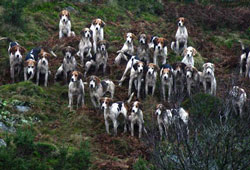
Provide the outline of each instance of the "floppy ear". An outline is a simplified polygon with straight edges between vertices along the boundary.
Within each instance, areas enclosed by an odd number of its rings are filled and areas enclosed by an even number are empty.
[[[109,105],[110,107],[113,103],[113,99],[110,98],[109,101]]]
[[[137,70],[138,64],[139,63],[135,63],[133,66],[134,70]]]
[[[185,56],[186,56],[187,52],[187,48],[185,48],[182,55]]]
[[[97,84],[100,84],[101,80],[96,76],[95,77]]]
[[[60,20],[62,16],[62,10],[59,14]]]
[[[28,61],[27,59],[24,63],[24,66],[27,67],[28,65]]]
[[[124,34],[124,38],[126,41],[127,37],[127,33]]]
[[[138,102],[139,107],[142,111],[143,107],[143,106],[141,102]]]
[[[62,50],[63,55],[65,56],[66,52],[66,48],[65,46]]]
[[[185,63],[181,63],[181,67],[183,71],[187,65]]]
[[[35,65],[38,63],[36,61],[32,61],[34,62],[34,66]]]
[[[84,36],[84,30],[85,29],[81,30],[80,34],[83,36]]]
[[[103,103],[105,98],[103,97],[102,97],[99,99],[100,103]]]
[[[109,42],[105,40],[106,48],[107,50],[109,47]]]
[[[196,49],[194,47],[192,50],[193,55],[194,57],[197,53]]]
[[[163,72],[164,69],[162,68],[160,72],[160,78],[162,76]]]
[[[72,54],[73,57],[76,53],[77,51],[75,48],[71,47],[70,49]]]
[[[177,66],[177,63],[173,63],[175,64],[172,64],[172,68],[175,70]]]
[[[136,37],[132,32],[132,37],[135,41]]]
[[[207,64],[208,63],[203,64],[203,67],[202,65],[203,69],[207,66]]]
[[[103,27],[107,24],[102,20],[101,21],[101,25],[99,26]]]
[[[93,37],[93,32],[94,31],[90,30],[91,37]]]
[[[99,40],[97,43],[97,48],[101,47],[100,46],[101,41]]]
[[[10,49],[10,53],[14,54],[15,52],[16,47],[14,46]]]
[[[78,80],[82,79],[83,78],[83,74],[79,71],[78,72]]]
[[[167,46],[167,41],[164,37],[164,41],[163,45],[164,47]]]
[[[68,19],[71,20],[70,13],[68,11]]]
[[[26,53],[24,52],[28,51],[23,47],[20,46],[20,51],[22,55]]]
[[[96,25],[96,20],[95,18],[92,22],[93,25]]]
[[[89,84],[90,79],[90,76],[86,78],[86,80]]]
[[[213,72],[215,70],[215,66],[216,65],[212,64]]]
[[[154,64],[154,66],[155,70],[159,71],[160,70],[159,66]]]
[[[157,45],[158,39],[159,38],[154,38],[153,43],[155,44],[153,45]]]

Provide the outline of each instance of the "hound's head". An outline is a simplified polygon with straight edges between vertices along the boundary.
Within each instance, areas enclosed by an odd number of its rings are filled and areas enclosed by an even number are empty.
[[[87,38],[91,38],[92,36],[92,32],[93,34],[92,30],[89,29],[89,28],[86,28],[82,29],[81,33],[82,37]]]
[[[105,110],[109,108],[107,107],[110,107],[112,105],[113,101],[111,98],[105,97],[103,98],[101,98],[100,101],[101,106],[101,110]]]
[[[134,103],[133,101],[132,108],[132,112],[134,113],[138,113],[139,110],[142,110],[142,105],[139,101],[135,101]]]
[[[147,66],[147,74],[152,75],[153,75],[155,71],[156,73],[159,69],[159,67],[153,63],[149,63]]]
[[[64,10],[60,12],[59,17],[60,15],[60,20],[65,23],[67,23],[70,19],[70,15],[69,11],[65,10]]]
[[[157,115],[161,115],[162,112],[166,109],[164,105],[162,104],[158,104],[156,107],[155,115],[156,114]]]
[[[72,58],[72,56],[74,56],[76,52],[76,49],[72,47],[68,46],[64,48],[63,48],[62,52],[65,57],[67,60],[71,60]]]
[[[96,31],[98,31],[106,25],[105,22],[98,18],[99,19],[94,19],[92,22],[92,24],[95,28]]]
[[[133,65],[134,70],[135,70],[139,73],[143,73],[144,65],[144,63],[140,61],[136,63]]]
[[[48,60],[51,56],[52,55],[48,53],[43,50],[41,50],[40,54],[39,52],[39,57],[42,62],[43,65],[48,65]]]
[[[186,48],[183,53],[185,57],[186,55],[189,59],[190,58],[194,57],[197,53],[196,49],[190,46],[191,47]]]
[[[172,67],[168,65],[166,67],[162,67],[160,74],[160,76],[163,80],[167,81],[168,79],[172,77],[173,71]]]
[[[156,49],[161,50],[167,45],[167,40],[164,38],[154,38],[153,42]]]
[[[10,52],[13,56],[14,54],[15,59],[22,59],[22,57],[26,51],[26,49],[18,45],[13,46],[10,50]]]
[[[205,63],[203,66],[203,71],[204,75],[209,76],[214,76],[214,72],[215,68],[213,63]]]
[[[128,34],[127,32],[124,36],[125,39],[127,43],[130,43],[128,44],[132,43],[135,38],[136,38],[134,34],[130,32]]]
[[[89,77],[88,80],[89,83],[87,84],[89,84],[89,88],[92,89],[94,89],[100,84],[101,80],[96,76],[93,75]]]
[[[105,40],[100,40],[99,42],[98,40],[97,46],[97,50],[101,52],[106,52],[108,48],[109,45],[107,41]]]
[[[146,35],[147,34],[142,34],[138,37],[140,38],[138,39],[140,44],[144,45],[148,43],[148,39]]]
[[[30,59],[26,61],[27,72],[30,76],[31,75],[35,73],[36,64],[36,61],[31,59]]]
[[[77,71],[73,71],[71,74],[71,82],[76,82],[82,79],[83,76],[81,72]]]
[[[182,27],[183,25],[184,27],[185,19],[184,17],[180,17],[178,20],[178,26]]]
[[[194,67],[190,65],[187,65],[185,68],[186,78],[189,79],[193,77],[194,75],[198,73],[198,70]]]
[[[186,64],[185,64],[181,62],[176,62],[178,63],[175,63],[172,65],[174,70],[174,74],[177,75],[183,75],[185,70]]]

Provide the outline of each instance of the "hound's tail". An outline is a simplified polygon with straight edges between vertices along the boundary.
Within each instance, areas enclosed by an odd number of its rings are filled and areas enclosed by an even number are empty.
[[[245,47],[242,41],[240,39],[239,41],[241,45],[242,50],[245,50]]]
[[[128,60],[134,55],[131,55],[126,52],[124,52],[124,56],[125,54],[128,58]]]
[[[130,96],[128,100],[127,101],[128,104],[131,102],[134,95],[134,91]]]
[[[12,40],[10,38],[6,37],[0,37],[0,41],[5,40],[9,41],[7,42],[12,42]]]

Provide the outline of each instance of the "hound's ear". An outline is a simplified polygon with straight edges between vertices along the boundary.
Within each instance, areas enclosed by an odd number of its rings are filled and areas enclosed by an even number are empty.
[[[83,36],[84,36],[84,30],[85,29],[81,30],[80,34]]]
[[[102,97],[99,99],[101,104],[102,103],[103,103],[105,98],[103,97]]]
[[[83,78],[83,74],[79,71],[78,72],[78,80],[81,80]]]
[[[164,39],[163,45],[164,47],[167,46],[167,41],[164,37],[163,41]]]
[[[10,48],[10,53],[14,54],[15,52],[16,46],[12,46],[14,47]]]
[[[95,77],[97,84],[100,84],[101,80],[96,76]]]
[[[27,51],[25,48],[20,46],[20,51],[22,55],[26,53]]]
[[[62,16],[62,10],[59,14],[60,20]]]
[[[212,64],[213,72],[215,70],[215,66],[216,65]]]
[[[62,50],[63,55],[65,56],[66,52],[66,48],[65,46]]]
[[[99,26],[103,27],[107,24],[102,20],[101,21],[101,25]]]
[[[153,42],[155,46],[156,44],[157,46],[158,40],[158,38],[154,38]]]
[[[132,37],[134,41],[136,38],[135,34],[132,33]]]
[[[183,71],[187,65],[185,63],[181,62],[181,67]]]
[[[96,25],[96,20],[95,18],[92,22],[93,25]]]
[[[90,81],[90,77],[87,77],[86,80],[88,83]]]
[[[100,39],[97,43],[97,47],[99,48],[101,42]]]
[[[70,13],[68,11],[68,19],[71,20]]]
[[[127,33],[124,34],[124,38],[126,41],[127,37]]]
[[[187,52],[187,48],[185,48],[182,54],[182,56],[186,56]]]
[[[94,31],[90,30],[91,37],[93,37],[93,32]]]
[[[113,103],[113,99],[110,98],[109,101],[109,105],[110,107]]]
[[[142,111],[143,107],[143,106],[141,102],[138,102],[139,107]]]
[[[192,50],[193,55],[194,57],[197,53],[196,49],[194,47]]]
[[[37,62],[38,61],[33,61],[36,66]]]
[[[202,65],[203,69],[207,66],[207,64],[208,63],[203,64],[203,67]]]
[[[29,62],[27,59],[24,63],[24,66],[27,67]]]
[[[148,45],[150,38],[147,34],[146,36],[146,42]]]
[[[71,52],[73,57],[76,53],[77,51],[75,48],[71,47]]]
[[[138,64],[139,63],[135,63],[133,66],[134,70],[137,70]]]
[[[175,70],[177,66],[177,63],[173,63],[175,64],[172,64],[172,68]]]
[[[160,71],[160,78],[162,76],[163,72],[163,67]]]
[[[192,67],[194,72],[197,73],[198,73],[198,71],[196,67]]]
[[[107,50],[109,47],[109,42],[105,40],[106,48]]]
[[[159,66],[155,64],[154,63],[154,67],[158,72],[160,70]]]

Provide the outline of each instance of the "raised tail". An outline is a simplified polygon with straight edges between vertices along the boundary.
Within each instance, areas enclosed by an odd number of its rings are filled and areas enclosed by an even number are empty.
[[[245,47],[242,41],[240,39],[239,41],[241,45],[242,50],[245,50]]]
[[[127,101],[128,104],[131,102],[134,95],[134,91],[130,96],[128,100]]]

